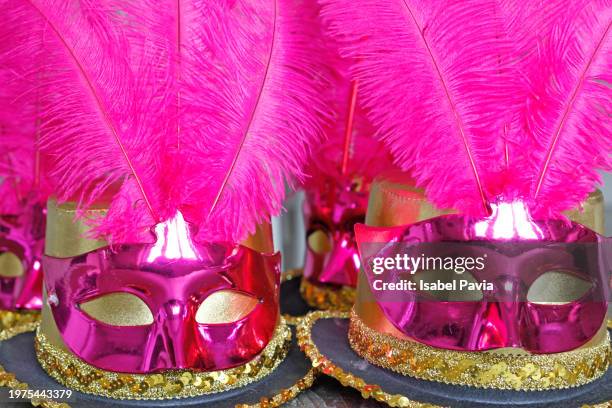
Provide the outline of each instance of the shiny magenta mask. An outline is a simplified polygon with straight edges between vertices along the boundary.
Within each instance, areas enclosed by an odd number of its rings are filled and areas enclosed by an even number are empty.
[[[574,349],[586,343],[600,330],[606,315],[612,252],[611,238],[603,237],[581,225],[564,220],[533,221],[521,202],[496,204],[490,217],[482,219],[459,215],[447,215],[401,227],[379,228],[357,225],[356,233],[365,273],[375,300],[391,323],[404,334],[420,342],[434,347],[466,351],[480,351],[507,347],[522,348],[533,353],[555,353]],[[475,259],[481,257],[482,267],[475,262],[468,273],[474,282],[482,285],[476,289],[479,299],[452,298],[460,293],[459,284],[448,291],[449,297],[442,299],[432,297],[432,290],[421,288],[419,280],[439,271],[443,259],[455,259],[455,266],[449,260],[448,267],[457,269],[456,257]],[[556,289],[567,289],[573,282],[582,282],[586,288],[578,298],[570,299],[554,293]],[[381,266],[384,259],[404,255],[431,267],[414,269],[411,263],[389,263],[387,268]],[[401,290],[382,288],[382,282],[399,282],[415,281],[412,289],[400,285]],[[546,285],[537,285],[537,281],[549,273],[557,273]],[[530,297],[536,287],[540,298],[536,301]]]
[[[358,272],[361,265],[354,233],[354,227],[356,223],[364,222],[368,198],[367,193],[364,188],[356,185],[354,181],[330,178],[325,180],[324,185],[315,191],[307,191],[304,206],[305,218],[307,222],[307,251],[304,269],[304,276],[312,282],[351,286],[356,286]]]
[[[156,226],[157,243],[153,244],[137,244],[103,248],[74,258],[61,259],[45,256],[45,284],[50,308],[59,331],[68,348],[87,363],[103,369],[117,372],[146,373],[170,369],[218,370],[245,364],[261,352],[273,336],[279,315],[278,297],[280,280],[279,254],[265,255],[243,246],[221,243],[200,244],[193,241],[188,227],[180,215],[173,220]],[[142,300],[152,315],[152,323],[143,325],[113,325],[99,321],[86,313],[80,305],[97,298],[116,293],[132,294]],[[220,323],[197,323],[196,316],[199,308],[208,297],[220,291],[232,291],[254,298],[256,303],[252,310],[236,321]],[[239,306],[230,304],[216,305],[225,309]]]
[[[7,270],[0,271],[0,309],[9,310],[40,310],[42,305],[42,276],[41,259],[44,247],[45,213],[44,207],[40,205],[28,206],[28,211],[16,216],[0,215],[0,255],[3,259],[0,265]]]

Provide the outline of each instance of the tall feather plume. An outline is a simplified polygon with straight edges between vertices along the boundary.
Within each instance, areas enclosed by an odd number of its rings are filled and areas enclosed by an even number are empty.
[[[514,69],[524,75],[528,67],[535,62],[538,55],[538,49],[544,41],[550,38],[560,21],[560,16],[568,16],[579,11],[589,0],[558,0],[536,1],[510,0],[498,0],[499,8],[499,13],[503,21],[504,33],[512,43],[514,51],[511,55]]]
[[[201,237],[210,240],[240,241],[258,225],[280,211],[285,192],[285,180],[302,177],[302,169],[310,151],[321,139],[321,122],[326,116],[326,108],[320,97],[326,83],[318,53],[320,47],[313,22],[314,16],[296,0],[256,0],[236,2],[208,2],[208,20],[199,39],[207,51],[195,55],[191,69],[182,71],[181,100],[181,116],[188,129],[181,126],[181,156],[184,161],[185,188],[181,209],[188,219],[200,226]]]
[[[228,9],[219,1],[207,2],[188,0],[147,0],[125,4],[123,0],[117,0],[117,7],[122,9],[128,18],[128,35],[133,43],[139,44],[162,58],[152,75],[159,76],[165,86],[164,105],[159,107],[159,116],[165,119],[165,140],[163,158],[164,173],[161,182],[163,190],[168,192],[167,201],[174,211],[181,210],[189,221],[199,223],[203,218],[201,204],[194,199],[193,208],[184,203],[191,200],[192,188],[203,188],[202,180],[206,172],[200,160],[212,160],[221,155],[220,151],[207,152],[208,156],[194,160],[190,155],[194,152],[202,154],[198,146],[208,144],[210,137],[203,121],[210,111],[208,100],[215,92],[204,73],[217,67],[219,58],[214,56],[210,45],[215,42],[220,49],[229,42],[228,33],[224,25],[228,23]]]
[[[23,94],[28,85],[24,78],[17,75],[7,67],[0,67],[0,121],[0,214],[18,214],[23,213],[24,209],[36,202],[43,202],[49,194],[49,184],[43,172],[43,160],[37,145],[39,134],[39,110],[37,98],[24,98]],[[23,66],[27,66],[32,70],[38,62],[31,59],[22,62]],[[6,44],[11,44],[11,38],[5,38]]]
[[[184,112],[190,110],[188,106],[184,109],[183,85],[188,75],[199,75],[193,68],[195,56],[203,52],[207,52],[200,40],[200,32],[208,19],[206,2],[189,0],[145,0],[134,2],[126,2],[122,0],[109,0],[126,15],[126,26],[125,31],[136,54],[140,59],[137,63],[138,67],[139,75],[148,78],[148,86],[152,87],[153,93],[159,100],[158,112],[159,124],[163,124],[166,137],[163,144],[167,160],[176,155],[181,145],[182,132],[189,131],[188,124],[183,120]],[[169,160],[162,163],[167,167],[173,165]],[[174,173],[167,181],[174,180],[178,174]],[[206,97],[203,93],[199,97]]]
[[[115,242],[141,238],[129,234],[169,218],[179,209],[189,221],[199,226],[203,239],[239,241],[257,225],[279,211],[284,193],[284,180],[298,177],[311,146],[317,142],[321,132],[320,124],[327,114],[319,96],[325,85],[316,54],[319,45],[311,33],[311,16],[305,18],[297,1],[203,2],[199,1],[157,2],[88,1],[76,8],[49,0],[38,2],[13,2],[10,14],[23,23],[24,45],[1,54],[4,61],[17,62],[17,57],[34,54],[30,27],[53,34],[45,39],[52,55],[44,67],[46,104],[43,147],[57,156],[56,174],[65,200],[78,192],[83,210],[114,183],[124,183],[96,232]]]
[[[503,56],[506,66],[512,66],[513,76],[509,78],[516,90],[514,94],[515,104],[520,108],[509,112],[504,125],[502,137],[504,143],[505,153],[504,161],[505,171],[487,180],[493,195],[503,196],[507,199],[528,198],[529,194],[529,186],[534,176],[525,167],[529,158],[525,157],[526,147],[532,143],[533,139],[523,124],[522,114],[524,110],[525,102],[532,93],[528,78],[529,73],[539,61],[543,44],[549,42],[563,16],[568,16],[578,12],[588,0],[574,0],[570,2],[566,0],[532,1],[526,2],[518,0],[498,0],[500,16],[503,22],[504,30],[503,34],[512,44],[512,52]]]
[[[81,209],[85,209],[112,185],[121,184],[120,192],[114,199],[108,215],[98,226],[98,233],[113,241],[133,240],[133,232],[145,230],[159,220],[163,212],[164,194],[159,188],[159,139],[166,136],[146,124],[152,121],[149,117],[156,114],[156,104],[159,98],[152,96],[150,87],[136,80],[130,65],[138,59],[133,53],[117,19],[121,14],[103,2],[91,0],[72,2],[56,0],[7,0],[2,8],[3,23],[0,29],[0,43],[7,44],[1,39],[12,38],[12,46],[0,48],[0,65],[9,68],[24,78],[40,78],[26,95],[33,99],[38,94],[41,110],[41,148],[50,155],[54,164],[55,186],[61,200],[78,199]],[[31,59],[43,62],[39,69],[23,72],[23,62]]]
[[[375,130],[367,120],[365,113],[358,104],[357,97],[357,84],[352,82],[346,77],[332,83],[335,91],[331,93],[330,105],[333,109],[334,115],[332,123],[324,128],[326,141],[314,150],[305,171],[307,175],[304,182],[304,188],[314,190],[320,189],[331,178],[342,180],[352,179],[356,177],[362,177],[367,182],[386,170],[395,169],[390,153],[384,144],[374,138]]]
[[[30,106],[18,104],[18,87],[12,86],[18,81],[11,81],[10,74],[0,69],[0,81],[3,85],[0,91],[0,214],[18,214],[34,183],[34,174],[33,170],[35,153],[34,145],[35,123],[33,112]],[[31,120],[27,120],[29,115]]]
[[[353,178],[359,175],[369,181],[382,172],[393,167],[390,153],[383,144],[374,138],[375,130],[367,119],[359,98],[359,84],[351,79],[350,70],[351,60],[341,56],[338,42],[329,32],[326,22],[320,16],[320,5],[314,0],[306,3],[317,16],[318,33],[324,46],[322,57],[331,82],[322,97],[326,99],[332,110],[333,118],[324,128],[326,140],[313,154],[306,169],[307,177],[303,186],[307,189],[319,190],[330,178]]]
[[[536,213],[545,216],[558,215],[561,211],[573,208],[586,198],[596,184],[601,182],[598,169],[610,171],[612,167],[612,89],[612,42],[610,38],[610,27],[612,19],[612,4],[609,0],[564,2],[567,10],[558,14],[549,36],[540,39],[537,53],[525,75],[529,90],[520,123],[525,134],[524,159],[518,160],[522,172],[529,175],[524,191],[526,196],[531,199]]]
[[[492,193],[487,188],[485,181],[504,171],[505,142],[502,136],[504,125],[517,107],[504,55],[510,52],[497,4],[488,0],[453,1],[395,0],[382,2],[373,0],[355,2],[350,0],[321,0],[324,18],[329,20],[332,33],[343,42],[343,54],[354,59],[353,77],[358,81],[371,122],[377,127],[379,137],[387,143],[395,157],[397,165],[411,172],[418,183],[426,188],[429,198],[441,207],[482,214],[488,212],[488,201]]]

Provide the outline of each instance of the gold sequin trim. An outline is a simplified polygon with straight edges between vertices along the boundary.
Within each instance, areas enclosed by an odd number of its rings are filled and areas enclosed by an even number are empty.
[[[457,385],[464,385],[483,388],[507,389],[527,391],[569,388],[586,384],[602,376],[607,370],[612,357],[609,334],[605,336],[602,342],[592,347],[551,354],[525,355],[514,355],[486,352],[465,352],[436,348],[412,341],[401,340],[391,335],[378,332],[365,325],[353,311],[350,316],[349,335],[349,342],[354,351],[371,363],[401,374],[422,379]]]
[[[293,326],[297,326],[301,320],[301,316],[293,316],[288,314],[284,314],[282,315],[288,325]]]
[[[75,356],[50,344],[41,332],[37,331],[35,346],[37,357],[44,370],[54,379],[70,389],[116,399],[174,399],[191,397],[225,391],[243,386],[262,379],[273,371],[285,358],[291,343],[291,331],[282,318],[273,338],[259,355],[249,362],[241,366],[225,370],[206,372],[196,372],[188,370],[172,370],[157,374],[124,374],[101,370],[86,363]]]
[[[356,294],[355,288],[346,286],[337,287],[323,284],[317,285],[312,283],[303,277],[300,286],[300,292],[303,298],[309,306],[322,310],[326,310],[349,311],[355,302]]]
[[[317,371],[313,368],[302,378],[295,383],[292,387],[282,390],[274,396],[266,397],[262,397],[258,403],[250,405],[244,404],[240,404],[236,405],[236,408],[275,408],[284,404],[296,397],[301,392],[311,387],[316,377]]]
[[[276,408],[288,402],[296,397],[301,392],[311,387],[314,382],[317,373],[314,367],[303,377],[292,386],[283,390],[272,396],[264,397],[260,398],[259,402],[254,404],[238,404],[235,408]],[[16,379],[15,375],[6,371],[0,365],[0,386],[18,390],[25,390],[29,389],[29,385]],[[38,399],[32,398],[31,403],[33,406],[45,408],[71,408],[68,403],[61,403],[47,399]]]
[[[441,408],[440,406],[413,400],[403,395],[397,394],[391,394],[384,391],[379,385],[367,383],[361,378],[343,370],[321,354],[312,340],[310,333],[313,325],[318,319],[327,318],[349,318],[348,312],[328,311],[315,311],[302,318],[297,330],[298,343],[300,347],[312,362],[313,367],[321,372],[338,380],[342,385],[351,387],[359,391],[363,398],[372,398],[376,400],[387,404],[393,407],[410,408]]]
[[[19,334],[27,332],[33,331],[37,328],[40,321],[40,312],[36,311],[16,311],[0,310],[0,341],[9,339]]]

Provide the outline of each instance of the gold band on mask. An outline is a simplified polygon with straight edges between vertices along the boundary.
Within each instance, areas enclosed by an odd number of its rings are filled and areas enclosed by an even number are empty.
[[[417,187],[407,174],[402,172],[389,172],[378,177],[372,184],[366,219],[366,225],[381,227],[389,227],[409,224],[446,214],[455,212],[447,209],[442,210],[437,208],[426,198],[423,190]],[[594,190],[579,207],[565,213],[571,220],[587,227],[600,234],[604,235],[604,199],[601,190]]]
[[[415,187],[413,182],[406,173],[397,171],[386,173],[378,177],[372,184],[366,217],[366,224],[371,226],[388,227],[409,224],[452,212],[447,210],[440,210],[427,200],[423,190]]]
[[[78,256],[104,247],[108,245],[107,241],[91,238],[92,228],[89,222],[106,216],[110,200],[105,197],[93,205],[79,217],[76,202],[68,202],[60,204],[53,198],[47,202],[47,221],[45,245],[45,254],[57,258],[66,258]],[[247,237],[241,244],[261,253],[273,253],[274,249],[271,226],[269,222],[258,225],[254,233]]]
[[[287,355],[291,342],[291,331],[282,318],[272,339],[259,355],[244,365],[224,370],[204,372],[198,372],[190,370],[171,370],[155,374],[127,374],[101,370],[86,363],[71,353],[51,343],[39,328],[37,332],[35,346],[37,358],[44,370],[59,383],[71,389],[86,393],[119,399],[174,399],[191,397],[225,391],[243,386],[262,379],[274,371]]]
[[[60,258],[66,258],[81,255],[108,246],[104,240],[99,240],[88,238],[92,227],[86,222],[88,218],[100,218],[105,216],[107,212],[107,205],[102,204],[95,206],[88,210],[84,217],[77,217],[77,213],[76,204],[71,202],[60,204],[54,199],[49,199],[47,206],[47,220],[45,244],[45,254],[49,256]]]
[[[612,355],[609,336],[604,326],[596,341],[591,341],[588,345],[572,351],[550,354],[528,355],[523,354],[490,352],[466,352],[436,348],[376,331],[370,328],[353,312],[351,316],[348,336],[350,345],[356,353],[373,364],[407,376],[451,384],[477,387],[528,391],[569,388],[586,384],[602,376],[608,368]]]
[[[577,223],[581,224],[602,235],[605,233],[605,225],[604,218],[605,210],[603,193],[599,190],[594,190],[578,208],[567,212],[565,214],[568,218]]]

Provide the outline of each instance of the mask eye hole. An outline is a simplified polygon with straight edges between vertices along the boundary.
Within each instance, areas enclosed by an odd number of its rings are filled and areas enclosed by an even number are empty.
[[[536,304],[558,305],[563,304],[570,303],[583,297],[592,287],[592,283],[576,276],[568,272],[560,270],[556,270],[546,272],[538,277],[532,284],[529,289],[527,295],[528,302]]]
[[[13,278],[20,277],[24,275],[24,270],[23,265],[21,261],[17,255],[11,252],[5,252],[0,255],[0,277]]]
[[[204,324],[223,324],[235,322],[245,317],[256,307],[259,302],[255,297],[233,290],[220,290],[209,295],[200,305],[196,313],[195,319],[197,323]]]
[[[475,289],[478,282],[470,272],[466,271],[461,274],[456,273],[454,270],[448,270],[443,269],[439,270],[418,271],[410,277],[417,284],[417,288],[431,288],[431,286],[440,282],[444,284],[455,283],[456,290],[428,290],[418,291],[423,295],[439,301],[471,302],[477,302],[482,300],[483,296],[483,292],[479,289]],[[461,281],[465,281],[466,287],[461,288]]]
[[[103,295],[94,299],[79,304],[80,309],[92,318],[103,323],[114,326],[140,326],[153,324],[154,319],[152,313],[149,308],[143,300],[133,294],[122,292],[117,292]]]
[[[331,241],[329,235],[322,229],[316,229],[309,234],[307,240],[309,248],[314,252],[322,255],[327,253],[331,251],[332,247]]]

